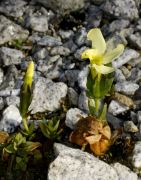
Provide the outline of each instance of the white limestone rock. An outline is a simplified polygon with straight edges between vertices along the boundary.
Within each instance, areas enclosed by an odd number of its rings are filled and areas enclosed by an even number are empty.
[[[62,101],[63,103],[63,98],[65,98],[67,94],[67,85],[61,82],[54,83],[54,82],[48,79],[44,78],[39,78],[35,84],[35,86],[33,90],[33,96],[31,104],[29,108],[33,114],[38,112],[53,111],[58,110],[61,106]]]
[[[78,149],[73,149],[63,145],[55,143],[54,145],[54,149],[57,157],[50,165],[48,173],[48,180],[87,180],[119,180],[118,176],[115,169],[109,165],[90,154],[86,152],[84,152]]]
[[[16,106],[12,105],[9,106],[3,111],[2,118],[0,122],[0,130],[7,131],[9,133],[15,132],[13,131],[15,130],[17,126],[19,126],[22,120],[22,118],[20,114],[19,110]]]
[[[75,129],[76,124],[81,118],[86,117],[87,117],[87,114],[80,110],[81,109],[76,108],[72,108],[67,111],[65,123],[66,125],[67,126],[72,129]]]

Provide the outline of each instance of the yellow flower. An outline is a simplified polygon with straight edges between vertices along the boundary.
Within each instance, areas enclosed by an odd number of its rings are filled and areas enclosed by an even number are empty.
[[[122,44],[118,44],[116,48],[108,52],[106,52],[106,43],[102,34],[100,30],[101,29],[95,28],[93,29],[92,29],[88,32],[87,37],[88,40],[92,41],[92,49],[86,49],[82,54],[82,59],[89,59],[90,61],[90,66],[92,74],[92,76],[95,71],[100,74],[106,74],[110,73],[114,71],[114,69],[115,68],[111,67],[105,65],[110,63],[122,54],[124,50],[124,45]]]

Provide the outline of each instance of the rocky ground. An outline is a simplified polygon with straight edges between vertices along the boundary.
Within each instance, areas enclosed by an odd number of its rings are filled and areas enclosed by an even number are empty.
[[[34,60],[36,67],[35,71],[33,95],[32,103],[29,108],[32,114],[38,113],[55,112],[61,109],[63,103],[67,100],[68,106],[65,123],[67,127],[73,130],[80,116],[86,116],[88,112],[86,92],[86,81],[88,73],[88,62],[81,60],[81,52],[90,45],[86,38],[87,32],[94,27],[100,27],[107,41],[107,48],[113,48],[120,42],[125,45],[125,51],[118,59],[113,62],[115,69],[115,91],[123,95],[122,98],[114,98],[110,99],[108,107],[108,120],[114,129],[123,127],[126,137],[132,137],[135,141],[135,145],[132,153],[128,158],[126,166],[117,161],[111,164],[105,162],[86,152],[63,145],[63,143],[54,143],[54,150],[56,158],[50,165],[47,177],[48,180],[83,180],[87,179],[116,180],[135,180],[140,179],[141,171],[141,10],[141,0],[85,0],[65,0],[67,1],[59,0],[2,0],[0,3],[0,95],[0,129],[12,133],[21,123],[21,117],[18,110],[19,102],[19,94],[23,79],[23,73],[26,68],[29,61]]]

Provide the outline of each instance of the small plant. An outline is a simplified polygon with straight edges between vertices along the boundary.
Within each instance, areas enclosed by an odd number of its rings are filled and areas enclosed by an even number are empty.
[[[123,53],[124,47],[121,43],[114,49],[108,52],[106,50],[106,43],[100,30],[100,29],[96,28],[91,30],[90,30],[87,35],[88,41],[89,39],[92,43],[92,48],[90,49],[86,49],[82,54],[82,59],[89,59],[90,61],[90,66],[89,64],[90,71],[89,75],[87,79],[87,91],[89,111],[90,115],[88,117],[84,118],[79,121],[75,130],[71,133],[70,137],[70,141],[84,147],[85,146],[89,144],[91,150],[97,155],[103,155],[109,148],[113,141],[112,135],[110,127],[107,122],[106,117],[107,107],[106,103],[103,103],[104,98],[109,94],[112,87],[113,81],[113,77],[112,73],[114,69],[111,62],[121,55]]]
[[[38,142],[34,142],[28,141],[27,142],[26,137],[25,137],[20,133],[16,133],[8,138],[6,142],[3,144],[2,153],[2,157],[3,161],[8,161],[7,174],[5,175],[7,179],[11,179],[9,178],[13,176],[14,179],[14,172],[20,171],[24,171],[26,170],[30,155],[34,152],[34,150],[41,146],[42,145]]]
[[[60,137],[60,135],[62,131],[62,129],[59,130],[59,127],[60,121],[55,119],[52,119],[48,120],[44,120],[40,123],[40,127],[42,132],[45,137],[52,140],[59,139]]]

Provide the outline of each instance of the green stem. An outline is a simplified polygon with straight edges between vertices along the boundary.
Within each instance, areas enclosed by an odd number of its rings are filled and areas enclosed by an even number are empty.
[[[27,131],[25,132],[29,132],[29,129],[27,123],[27,118],[25,117],[21,118],[23,119],[23,123],[24,129]]]
[[[99,114],[100,103],[100,99],[96,98],[95,101],[95,110],[97,117]]]

